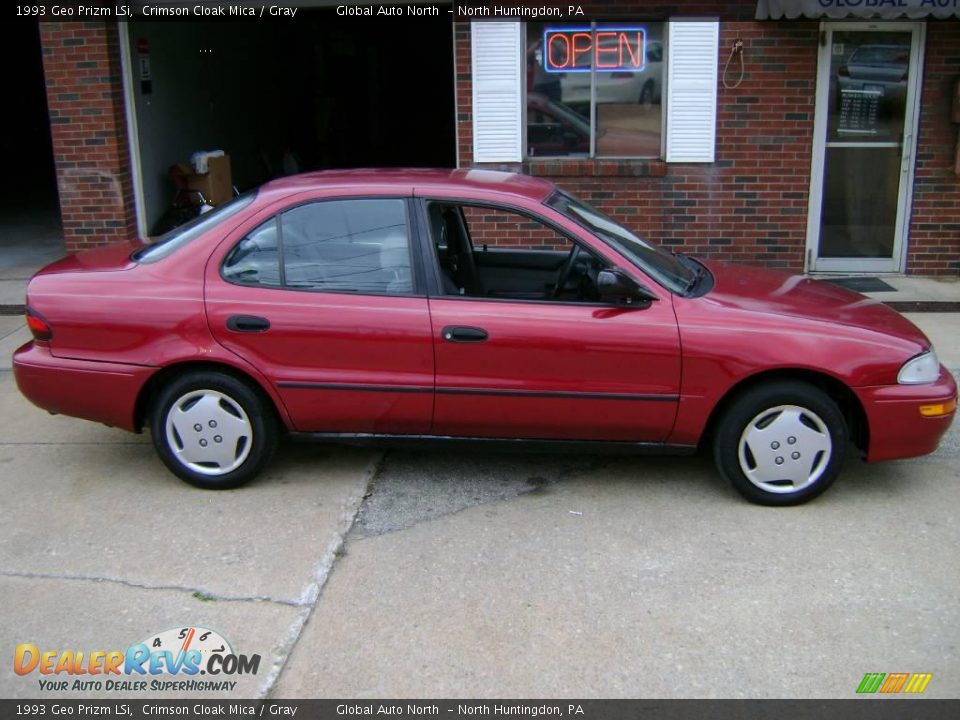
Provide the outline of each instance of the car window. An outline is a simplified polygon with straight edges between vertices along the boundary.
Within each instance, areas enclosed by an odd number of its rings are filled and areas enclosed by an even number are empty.
[[[587,248],[574,244],[572,240],[538,219],[509,208],[430,201],[428,205],[428,219],[440,275],[442,294],[472,298],[523,301],[598,302],[600,298],[596,276],[607,264]]]
[[[666,252],[650,242],[638,237],[621,225],[586,203],[566,193],[557,191],[547,199],[546,204],[565,215],[615,248],[665,287],[676,293],[685,293],[696,277],[693,271],[675,255]]]
[[[154,262],[166,257],[177,250],[236,214],[251,204],[256,196],[255,190],[239,196],[195,218],[189,222],[174,229],[141,248],[137,249],[131,256],[132,260],[143,263]]]
[[[289,210],[280,216],[282,250],[285,286],[290,288],[375,294],[409,294],[413,292],[411,261],[405,201],[401,199],[353,199],[314,202]]]
[[[277,226],[277,219],[273,218],[248,234],[229,254],[224,262],[222,274],[225,279],[231,282],[272,287],[279,287],[281,283],[280,277]]]

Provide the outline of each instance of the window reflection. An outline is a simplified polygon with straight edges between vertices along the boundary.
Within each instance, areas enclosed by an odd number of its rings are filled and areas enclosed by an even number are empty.
[[[829,140],[877,139],[898,140],[903,131],[910,55],[910,32],[859,33],[838,31],[834,33],[831,63],[831,95],[833,99],[829,122]]]
[[[663,23],[636,23],[598,24],[592,27],[535,23],[527,23],[527,156],[588,156],[593,148],[597,157],[659,157],[661,153],[663,77],[664,71]]]
[[[618,45],[621,50],[628,49],[630,56],[643,54],[643,66],[640,70],[600,72],[596,72],[596,123],[597,133],[596,150],[598,156],[615,157],[630,156],[655,157],[661,154],[662,108],[663,48],[660,27],[647,27],[646,36],[639,40],[635,34],[628,34],[629,44],[623,49],[623,35],[608,35],[607,43],[612,50]],[[600,25],[597,30],[599,36],[605,26]]]

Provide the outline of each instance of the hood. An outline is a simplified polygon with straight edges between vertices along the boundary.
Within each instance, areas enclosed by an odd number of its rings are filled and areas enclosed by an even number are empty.
[[[70,255],[48,265],[39,271],[37,275],[90,271],[116,271],[130,269],[137,264],[129,258],[131,253],[143,245],[138,241],[132,241],[108,245]]]
[[[822,280],[817,280],[801,275],[757,267],[740,266],[722,262],[702,261],[714,276],[715,286],[706,296],[711,300],[727,306],[749,311],[807,319],[827,321],[895,336],[928,348],[931,344],[922,331],[900,314],[879,301]]]

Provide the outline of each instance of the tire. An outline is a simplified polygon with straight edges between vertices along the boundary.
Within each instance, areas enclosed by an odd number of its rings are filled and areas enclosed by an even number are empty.
[[[817,497],[833,483],[843,464],[849,433],[845,419],[834,401],[820,389],[802,382],[772,382],[759,386],[738,397],[720,418],[714,436],[714,458],[719,471],[746,499],[758,504],[772,506],[798,505]]]
[[[252,480],[269,462],[277,448],[278,430],[273,409],[259,392],[235,377],[215,371],[193,371],[176,377],[160,391],[152,408],[150,425],[153,444],[160,458],[171,472],[188,483],[204,489],[226,489],[238,487]]]

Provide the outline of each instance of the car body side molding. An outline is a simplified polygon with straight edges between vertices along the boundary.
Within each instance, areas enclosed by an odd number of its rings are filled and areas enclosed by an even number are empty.
[[[513,389],[499,389],[443,387],[433,388],[425,386],[377,385],[322,383],[294,381],[278,381],[277,386],[284,388],[327,390],[339,390],[406,393],[426,393],[433,392],[446,395],[476,395],[597,400],[610,400],[656,402],[679,402],[679,395],[671,394],[639,394],[568,391],[532,391]]]
[[[698,447],[694,445],[677,445],[653,442],[571,440],[471,437],[428,435],[411,435],[367,433],[301,432],[292,432],[289,437],[296,441],[314,442],[365,447],[369,446],[384,447],[429,449],[433,448],[450,450],[459,448],[476,450],[481,449],[495,450],[499,452],[544,453],[561,452],[635,455],[640,454],[693,455]]]

